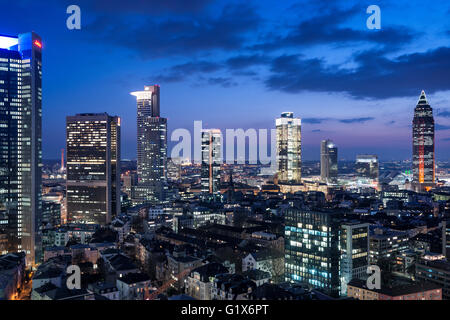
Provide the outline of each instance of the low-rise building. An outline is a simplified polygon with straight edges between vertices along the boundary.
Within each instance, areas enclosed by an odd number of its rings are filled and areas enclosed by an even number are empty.
[[[391,287],[381,286],[381,289],[369,289],[367,286],[365,281],[357,279],[353,279],[348,285],[347,290],[347,297],[354,298],[360,300],[442,300],[442,287],[432,282],[423,282],[404,285],[399,285]]]

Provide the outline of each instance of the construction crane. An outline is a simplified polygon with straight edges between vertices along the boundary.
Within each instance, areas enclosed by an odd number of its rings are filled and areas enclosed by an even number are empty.
[[[147,286],[146,291],[145,297],[146,296],[147,296],[146,300],[153,300],[157,298],[159,294],[163,293],[164,292],[168,289],[175,283],[190,273],[193,268],[190,268],[183,271],[176,275],[172,275],[172,279],[171,279],[166,282],[160,287],[155,291],[151,293],[150,294]]]

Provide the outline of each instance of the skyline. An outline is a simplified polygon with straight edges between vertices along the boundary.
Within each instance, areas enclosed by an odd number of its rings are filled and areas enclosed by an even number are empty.
[[[150,0],[148,6],[122,8],[120,2],[110,1],[106,14],[99,14],[102,1],[78,1],[82,14],[82,30],[70,31],[65,26],[67,1],[47,1],[38,5],[24,0],[7,6],[12,10],[1,11],[0,16],[5,23],[1,33],[10,35],[34,29],[43,39],[44,90],[43,95],[43,159],[58,159],[64,143],[64,120],[66,116],[87,112],[107,112],[121,117],[123,125],[122,157],[136,159],[136,123],[135,100],[128,92],[156,83],[161,85],[161,116],[168,118],[169,152],[174,143],[170,142],[170,133],[177,128],[192,129],[194,120],[202,120],[205,128],[233,129],[262,128],[275,128],[275,117],[289,110],[302,120],[302,152],[304,160],[318,160],[320,156],[320,140],[332,139],[340,149],[339,159],[354,160],[357,154],[370,153],[377,154],[381,160],[406,160],[412,157],[411,133],[414,108],[421,90],[425,90],[436,119],[436,160],[447,159],[450,155],[450,117],[448,71],[448,25],[444,17],[450,6],[441,0],[428,5],[427,16],[420,15],[420,1],[377,2],[382,11],[382,30],[365,30],[367,0],[349,5],[339,1],[329,4],[316,4],[312,1],[288,1],[272,6],[271,12],[263,10],[267,2],[251,2],[245,6],[232,2],[197,0],[188,4],[174,0],[161,4]],[[146,41],[127,41],[127,33],[133,32],[138,39],[150,39]],[[217,30],[223,33],[216,39]],[[316,28],[320,24],[330,28]],[[189,30],[189,35],[178,28]],[[284,17],[281,26],[277,21]],[[211,113],[211,101],[215,110]]]

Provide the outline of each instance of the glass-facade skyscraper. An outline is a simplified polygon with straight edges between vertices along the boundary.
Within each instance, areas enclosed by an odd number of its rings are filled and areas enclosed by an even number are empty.
[[[22,251],[26,253],[27,265],[33,265],[41,259],[41,250],[39,231],[39,223],[42,211],[42,192],[41,181],[42,159],[42,40],[35,32],[20,34],[16,37],[6,36],[0,36],[0,215],[6,217],[6,226],[2,232],[7,234],[9,252]]]
[[[435,128],[433,115],[433,111],[428,102],[424,91],[422,91],[418,102],[414,110],[413,127],[413,183],[416,189],[424,190],[431,188],[435,182]]]
[[[220,169],[221,161],[221,149],[222,137],[220,129],[206,129],[202,131],[201,140],[201,154],[202,158],[201,167],[201,192],[217,196],[220,195],[220,185],[221,173]]]
[[[92,223],[104,225],[112,221],[112,217],[120,213],[120,117],[110,116],[106,113],[69,115],[66,120],[67,150],[67,189],[66,204],[68,221],[78,223]]]
[[[330,140],[323,140],[321,143],[321,181],[328,183],[337,183],[338,171],[338,150],[336,145]]]
[[[276,119],[277,151],[277,177],[279,183],[301,183],[301,119],[294,117],[292,112],[283,112],[280,118]]]
[[[135,196],[134,202],[139,203],[148,202],[163,201],[165,196],[167,172],[167,119],[160,117],[160,87],[156,85],[144,87],[144,91],[138,91],[130,93],[137,98],[137,166],[138,184],[134,192]]]

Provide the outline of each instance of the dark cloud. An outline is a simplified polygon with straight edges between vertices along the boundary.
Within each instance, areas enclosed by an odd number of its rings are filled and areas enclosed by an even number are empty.
[[[201,53],[214,50],[239,50],[243,45],[249,33],[257,29],[261,20],[252,7],[243,4],[235,6],[229,5],[225,6],[219,16],[214,18],[203,15],[196,18],[174,16],[163,19],[134,19],[132,23],[124,19],[120,20],[111,15],[103,15],[85,29],[90,31],[90,40],[95,41],[102,41],[114,45],[127,48],[138,53],[142,58],[161,57],[166,57],[174,55],[187,56],[191,58],[193,54]]]
[[[262,55],[256,54],[252,55],[241,55],[230,58],[226,61],[227,66],[231,69],[242,69],[253,66],[258,65],[266,64],[266,63],[270,62],[270,58]]]
[[[446,118],[450,118],[450,110],[438,110],[437,112],[437,116]]]
[[[324,121],[329,120],[326,118],[303,118],[302,121],[303,123],[314,124],[319,124],[323,122]]]
[[[405,27],[398,27],[388,26],[378,30],[370,30],[366,29],[358,30],[342,26],[344,22],[356,15],[365,14],[365,8],[359,5],[348,8],[339,8],[332,6],[333,10],[327,10],[324,14],[313,17],[305,21],[301,21],[293,27],[289,28],[286,35],[278,36],[274,36],[270,34],[263,38],[262,42],[253,46],[252,49],[277,50],[281,48],[298,47],[303,47],[308,45],[329,44],[341,45],[360,42],[371,43],[384,46],[385,49],[393,50],[403,45],[411,42],[418,34],[410,29]]]
[[[339,120],[339,122],[348,124],[353,123],[363,123],[369,121],[371,121],[375,119],[374,117],[360,117],[362,118],[357,118],[343,119]]]
[[[220,64],[212,62],[206,61],[193,61],[173,66],[160,75],[156,76],[156,79],[163,82],[177,82],[182,81],[190,77],[195,74],[208,73],[215,72],[221,69],[222,67]]]
[[[436,123],[435,126],[435,130],[439,131],[444,130],[448,130],[450,129],[450,125],[443,125]]]
[[[437,91],[450,89],[450,48],[442,47],[422,53],[407,54],[391,59],[385,57],[382,51],[366,51],[355,55],[354,59],[358,66],[353,69],[343,69],[333,65],[327,65],[323,59],[307,59],[300,55],[285,55],[275,58],[271,63],[271,69],[272,73],[265,82],[268,88],[292,93],[296,93],[304,91],[334,92],[347,93],[356,98],[382,98],[412,96],[420,94],[420,90],[425,89],[427,93],[433,93]]]
[[[227,88],[237,86],[237,83],[233,81],[233,79],[232,78],[224,77],[211,77],[207,79],[208,84],[213,85],[218,85]]]
[[[126,13],[132,13],[156,15],[164,13],[186,13],[199,12],[213,2],[213,0],[125,0],[78,0],[77,3],[81,8],[87,8],[98,12],[115,13],[123,14]],[[65,1],[68,3],[74,1]]]

